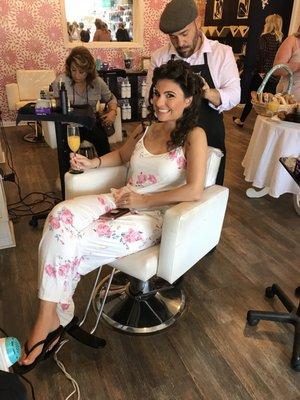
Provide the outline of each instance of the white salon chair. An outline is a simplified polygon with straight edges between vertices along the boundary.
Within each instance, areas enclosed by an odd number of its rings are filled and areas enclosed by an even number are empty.
[[[40,96],[40,91],[48,88],[51,82],[55,79],[56,75],[54,70],[16,70],[16,83],[6,84],[6,92],[9,110],[16,111],[28,103],[35,102]],[[34,121],[35,130],[35,134],[29,134],[24,136],[24,139],[31,142],[41,141],[43,136],[39,135],[37,123]]]
[[[95,281],[94,289],[89,301],[88,308],[93,298],[97,309],[100,309],[95,327],[90,333],[94,332],[101,315],[114,328],[132,333],[147,333],[159,331],[173,324],[184,310],[186,302],[186,297],[182,289],[172,284],[181,277],[207,254],[216,247],[219,242],[228,199],[229,189],[214,184],[216,179],[222,153],[219,149],[209,148],[205,186],[201,201],[183,202],[170,207],[165,213],[160,244],[122,258],[110,264],[112,271],[109,277],[104,278],[98,287]],[[127,170],[126,166],[94,169],[79,175],[65,174],[66,199],[87,194],[96,194],[109,192],[111,187],[119,187],[125,185]],[[110,288],[109,287],[114,275],[114,281]],[[89,309],[85,313],[84,321]]]

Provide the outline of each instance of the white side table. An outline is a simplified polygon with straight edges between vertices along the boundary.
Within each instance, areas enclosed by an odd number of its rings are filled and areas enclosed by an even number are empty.
[[[244,169],[245,181],[252,182],[252,186],[260,189],[249,188],[246,193],[248,197],[261,197],[267,194],[276,198],[285,193],[291,193],[297,196],[300,196],[300,188],[292,178],[286,172],[284,168],[279,161],[279,157],[287,157],[291,156],[296,157],[300,156],[300,133],[299,124],[277,120],[273,120],[259,115],[256,120],[251,139],[246,154],[242,163]]]
[[[3,249],[16,246],[14,234],[13,225],[8,216],[6,198],[2,178],[0,175],[0,250]],[[0,145],[0,163],[3,163],[5,161],[4,154],[1,147],[1,142]]]

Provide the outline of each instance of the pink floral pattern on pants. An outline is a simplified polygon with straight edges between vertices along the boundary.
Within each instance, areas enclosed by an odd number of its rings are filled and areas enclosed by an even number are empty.
[[[159,242],[161,233],[162,215],[161,211],[154,211],[142,213],[130,213],[115,220],[108,221],[101,219],[101,215],[115,207],[112,195],[92,195],[74,199],[60,203],[53,209],[48,218],[45,225],[39,249],[40,286],[39,293],[39,298],[58,303],[62,312],[67,311],[72,301],[72,296],[81,276],[104,264],[111,262],[116,259],[151,246]]]

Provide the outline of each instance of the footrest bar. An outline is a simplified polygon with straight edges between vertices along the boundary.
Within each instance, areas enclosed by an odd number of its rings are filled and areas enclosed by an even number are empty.
[[[77,325],[76,325],[67,331],[67,333],[75,339],[84,344],[90,347],[95,348],[102,348],[106,345],[106,341],[105,340],[87,332]]]

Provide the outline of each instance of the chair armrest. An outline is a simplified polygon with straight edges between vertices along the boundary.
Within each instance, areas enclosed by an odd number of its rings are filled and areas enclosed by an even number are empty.
[[[93,194],[108,193],[112,187],[116,188],[124,186],[126,182],[127,170],[127,166],[121,165],[123,166],[107,167],[100,167],[102,168],[88,170],[81,174],[70,174],[68,171],[65,175],[65,198],[68,199],[89,194]]]
[[[20,101],[19,89],[17,83],[11,83],[5,85],[8,104],[9,110],[13,110],[13,111],[17,110],[16,103]]]
[[[164,217],[162,232],[162,239],[160,247],[157,275],[172,283],[182,275],[218,244],[220,237],[226,208],[228,199],[229,190],[223,186],[214,185],[204,190],[202,200],[195,202],[184,202],[176,205],[168,209]]]

